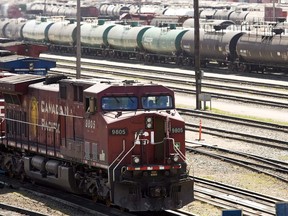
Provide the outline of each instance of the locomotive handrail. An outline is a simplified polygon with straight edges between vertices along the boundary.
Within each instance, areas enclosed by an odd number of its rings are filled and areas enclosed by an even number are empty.
[[[184,154],[176,147],[174,138],[168,138],[171,139],[173,143],[173,147],[175,151],[176,152],[180,155],[181,159],[187,164],[187,167],[190,163],[191,165],[190,166],[193,164],[189,162],[191,161],[188,161],[188,160]],[[190,170],[190,169],[191,168],[187,169]],[[189,174],[189,171],[188,172]]]
[[[34,125],[45,128],[53,129],[57,129],[58,128],[54,127],[43,125],[32,123],[19,120],[7,118],[5,116],[3,119],[11,121],[16,122],[22,123],[30,125]]]
[[[118,158],[117,156],[113,162],[112,162],[108,168],[108,176],[110,176],[110,168],[118,159],[124,152],[126,148],[125,149],[126,145],[125,147],[125,141],[123,138],[123,143],[122,144],[123,146],[122,151],[118,156]],[[115,175],[114,171],[115,169],[118,165],[113,169],[113,182],[115,179]],[[111,185],[111,182],[109,182],[109,185]]]
[[[174,138],[167,138],[165,139],[169,140],[167,139],[172,140],[173,146],[173,150],[174,148],[175,152],[177,152],[183,161],[186,162],[186,158],[184,154],[176,147]]]
[[[66,114],[59,113],[58,115],[60,116],[64,116],[69,117],[82,119],[85,117],[81,116],[78,116]]]
[[[124,157],[125,159],[127,155],[135,148],[136,144],[135,141],[134,144],[131,148],[131,149],[127,151],[127,152],[124,156],[123,158],[122,156],[122,158],[114,168],[113,171],[113,181],[115,181],[115,170],[124,159]],[[109,167],[110,169],[111,164]],[[117,159],[119,157],[118,155]]]

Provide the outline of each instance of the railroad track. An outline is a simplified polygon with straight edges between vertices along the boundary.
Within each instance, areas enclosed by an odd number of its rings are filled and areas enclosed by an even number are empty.
[[[231,86],[231,82],[233,83],[237,82],[242,85],[243,80],[234,80],[222,78],[221,79],[209,76],[205,76],[205,81],[210,81],[207,83],[202,82],[202,93],[210,94],[213,98],[217,98],[255,104],[284,108],[288,108],[288,105],[286,101],[288,98],[287,93],[283,91],[288,89],[288,87],[284,85],[274,85],[266,83],[257,83],[258,87],[260,85],[266,88],[266,90],[261,90],[250,88],[245,88],[237,86]],[[164,83],[175,91],[184,93],[195,94],[195,90],[191,90],[191,86],[196,85],[193,78],[192,71],[185,71],[177,69],[169,71],[164,71],[160,67],[156,70],[123,66],[115,65],[111,66],[106,64],[99,65],[99,63],[89,59],[90,60],[82,60],[82,75],[91,77],[107,75],[107,74],[124,78],[142,79],[160,82]],[[60,61],[58,56],[57,68],[50,71],[50,73],[70,73],[71,77],[75,72],[75,63],[73,62],[73,58],[66,58]],[[43,55],[43,57],[56,60],[55,57],[47,55]],[[271,91],[272,87],[274,89],[281,89],[283,92]],[[216,79],[222,82],[214,85]],[[251,82],[250,86],[256,86],[255,82]],[[242,96],[244,94],[251,95],[254,97],[248,96]],[[249,84],[248,80],[243,82]],[[236,92],[236,94],[231,94],[231,92]],[[223,91],[228,92],[230,93],[223,93]],[[209,91],[209,89],[213,89],[213,91]],[[221,92],[214,92],[217,90]],[[213,81],[214,83],[208,83]],[[224,87],[223,83],[226,83]],[[268,87],[270,91],[267,91]]]
[[[280,180],[284,182],[288,183],[288,162],[276,160],[269,158],[263,157],[258,155],[245,153],[231,150],[210,145],[198,142],[190,141],[186,141],[187,145],[185,146],[187,151],[205,155],[215,158],[219,160],[224,161],[235,164],[256,172],[265,174],[271,176]],[[194,146],[189,146],[190,143]],[[202,147],[201,149],[198,147]]]
[[[33,184],[27,181],[25,183],[21,182],[17,179],[12,179],[7,177],[3,175],[0,175],[0,183],[4,184],[8,187],[19,192],[23,191],[27,192],[37,198],[39,197],[44,198],[46,203],[53,202],[59,203],[59,206],[61,206],[61,209],[70,208],[78,211],[76,212],[80,214],[80,211],[86,215],[111,216],[131,216],[135,215],[127,212],[123,212],[122,210],[108,207],[104,204],[94,202],[90,199],[86,197],[75,195],[52,187],[37,185],[39,184]],[[17,208],[19,208],[19,211],[23,208],[17,207],[14,203],[14,206],[13,206],[7,205],[7,208],[11,208],[13,211],[13,207],[15,207],[15,211],[18,211]],[[23,209],[22,212],[27,211],[27,215],[34,215],[34,211],[31,211],[31,214],[28,213],[29,209]],[[43,214],[39,213],[39,215],[52,215],[50,214]],[[4,209],[6,204],[2,203]],[[36,213],[35,216],[39,216]]]
[[[127,71],[131,70],[131,66],[128,67],[127,64],[133,65],[134,72],[143,73],[151,73],[151,70],[153,70],[154,74],[164,75],[168,75],[174,77],[177,73],[177,77],[190,78],[194,82],[195,78],[194,71],[190,68],[186,68],[182,69],[170,67],[163,67],[163,65],[158,66],[148,65],[154,67],[154,69],[150,68],[148,69],[144,67],[147,65],[142,65],[141,62],[135,64],[130,61],[126,63],[121,62],[117,62],[117,64],[113,64],[115,60],[110,61],[106,60],[97,60],[86,58],[82,58],[81,63],[84,68],[91,68],[95,70],[106,71],[102,68],[110,68],[116,70],[120,70]],[[287,76],[280,75],[266,74],[261,74],[261,77],[264,76],[263,82],[258,82],[235,79],[233,79],[233,73],[227,72],[227,70],[219,69],[215,69],[215,67],[208,67],[206,72],[210,72],[208,76],[205,75],[205,79],[210,81],[214,82],[237,84],[253,86],[259,86],[267,88],[288,89],[288,86],[283,83],[281,84],[272,84],[266,79],[280,80],[278,81],[288,80]],[[75,57],[63,56],[56,55],[52,54],[48,54],[42,53],[41,57],[49,59],[58,61],[57,65],[68,65],[75,67]],[[245,72],[245,76],[253,78],[255,77],[259,77],[258,74],[246,73]],[[232,75],[231,79],[220,75],[228,75]]]
[[[288,131],[288,126],[272,123],[268,123],[260,121],[253,120],[234,117],[193,110],[183,109],[179,108],[178,110],[181,115],[186,121],[186,130],[188,131],[199,132],[199,122],[201,119],[201,133],[206,134],[215,135],[213,136],[223,137],[235,140],[243,141],[260,145],[265,146],[282,149],[284,150],[288,150],[288,142],[286,138]],[[245,128],[245,131],[242,129]]]
[[[199,118],[208,119],[236,124],[240,124],[244,126],[254,127],[257,128],[266,129],[274,131],[278,131],[286,133],[288,133],[288,125],[279,124],[260,121],[244,118],[242,118],[231,116],[206,112],[207,111],[195,110],[181,108],[177,108],[178,112],[182,115],[186,115],[191,117],[195,117]]]
[[[14,189],[18,191],[25,191],[47,200],[47,204],[49,204],[49,200],[52,200],[62,204],[64,206],[68,206],[72,208],[80,210],[87,215],[110,216],[144,216],[148,215],[167,216],[195,216],[195,214],[181,210],[169,210],[161,212],[126,212],[120,209],[108,207],[104,204],[94,202],[89,198],[76,195],[70,193],[45,186],[34,184],[28,183],[30,182],[21,183],[16,179],[12,179],[2,175],[0,177],[0,185]],[[6,209],[11,212],[15,212],[27,215],[36,216],[46,216],[49,214],[44,214],[27,209],[19,207],[15,205],[10,205],[2,203],[0,205],[0,209]]]
[[[242,209],[243,215],[248,216],[262,215],[263,216],[275,215],[275,203],[280,202],[285,202],[285,200],[274,197],[268,196],[251,191],[216,182],[201,178],[194,177],[195,181],[195,196],[196,200],[202,201],[218,207],[227,209],[232,208]]]
[[[19,214],[33,216],[48,216],[47,214],[43,214],[23,208],[11,205],[0,203],[0,210],[3,214],[3,210],[5,214],[3,215],[13,215],[17,213]]]

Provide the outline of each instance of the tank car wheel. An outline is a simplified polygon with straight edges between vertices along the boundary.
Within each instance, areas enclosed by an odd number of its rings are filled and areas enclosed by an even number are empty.
[[[107,53],[106,50],[102,50],[102,57],[106,58],[107,57]]]
[[[228,70],[231,71],[237,71],[237,66],[236,68],[235,64],[231,63],[229,64],[228,65]]]
[[[140,54],[137,53],[135,56],[136,60],[139,61],[140,59]]]
[[[241,64],[239,67],[240,72],[247,72],[247,65]]]
[[[180,57],[176,59],[176,63],[178,66],[182,66],[183,64],[183,59]]]

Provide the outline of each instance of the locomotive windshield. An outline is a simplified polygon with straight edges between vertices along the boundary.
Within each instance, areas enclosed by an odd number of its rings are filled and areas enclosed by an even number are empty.
[[[101,101],[101,104],[102,110],[106,111],[117,110],[137,110],[138,104],[138,98],[134,96],[110,96],[108,97],[103,97]]]
[[[172,97],[168,95],[159,95],[157,96],[152,95],[148,96],[142,97],[142,105],[144,109],[171,109],[173,108]]]

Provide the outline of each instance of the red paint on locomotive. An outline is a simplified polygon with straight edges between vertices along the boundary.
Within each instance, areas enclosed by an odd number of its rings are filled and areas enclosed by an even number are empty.
[[[156,84],[140,84],[128,82],[116,82],[88,80],[63,79],[55,77],[44,79],[43,77],[24,75],[25,76],[21,81],[7,78],[0,79],[0,91],[6,94],[5,100],[7,133],[5,139],[0,141],[10,148],[14,148],[20,152],[24,150],[29,152],[29,156],[13,157],[19,163],[17,167],[22,167],[25,173],[15,173],[19,175],[25,175],[37,181],[61,186],[67,190],[77,193],[87,193],[96,198],[105,200],[132,211],[141,211],[171,209],[179,208],[193,201],[193,180],[188,176],[185,155],[185,124],[183,120],[175,109],[174,92],[167,88]],[[1,167],[12,167],[3,163]]]
[[[18,55],[23,55],[33,57],[39,57],[41,53],[48,51],[48,46],[44,45],[36,44],[26,44],[22,42],[13,41],[6,44],[0,44],[0,48],[3,49],[8,50]]]

